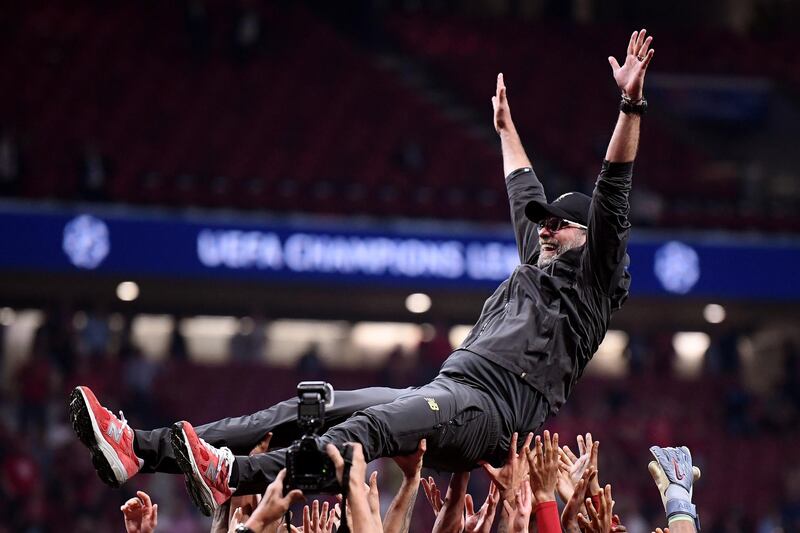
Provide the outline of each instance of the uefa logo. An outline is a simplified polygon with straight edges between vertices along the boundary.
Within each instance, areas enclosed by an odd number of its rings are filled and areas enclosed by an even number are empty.
[[[103,221],[90,215],[80,215],[71,220],[65,225],[63,236],[63,249],[73,265],[79,268],[92,269],[98,267],[107,256],[110,250],[110,240],[108,227]]]
[[[659,248],[655,253],[654,273],[666,291],[678,294],[686,294],[694,287],[700,277],[700,262],[698,254],[692,247],[677,241],[670,241]]]

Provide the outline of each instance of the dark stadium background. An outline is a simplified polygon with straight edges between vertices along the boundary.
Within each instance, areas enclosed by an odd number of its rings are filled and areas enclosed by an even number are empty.
[[[377,384],[404,386],[425,383],[476,318],[483,300],[497,283],[513,243],[490,104],[496,73],[504,71],[514,119],[551,199],[568,189],[590,191],[615,119],[618,100],[606,56],[620,57],[631,30],[646,26],[657,50],[644,89],[650,102],[634,176],[632,296],[564,411],[546,425],[572,443],[577,432],[592,431],[602,442],[600,478],[613,484],[618,511],[630,533],[648,531],[664,522],[660,501],[646,470],[649,445],[687,444],[705,475],[694,493],[705,531],[800,531],[800,467],[795,460],[800,416],[800,177],[800,69],[797,4],[787,0],[632,2],[624,0],[274,2],[252,0],[31,0],[0,5],[0,518],[0,531],[120,531],[120,505],[139,488],[159,503],[159,530],[204,531],[209,525],[193,508],[178,477],[140,475],[119,491],[102,486],[66,421],[65,399],[71,387],[87,383],[113,410],[123,409],[133,427],[147,428],[185,418],[197,423],[253,411],[293,395],[298,380],[324,378],[340,389]],[[398,471],[389,461],[377,462],[385,506],[399,484]],[[411,531],[430,531],[433,514],[420,496]],[[470,487],[477,500],[484,498],[487,478],[476,471]]]

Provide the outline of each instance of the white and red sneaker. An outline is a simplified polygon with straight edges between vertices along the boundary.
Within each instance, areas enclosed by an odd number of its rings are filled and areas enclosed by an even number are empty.
[[[186,486],[196,506],[207,516],[212,514],[216,509],[230,498],[233,491],[229,484],[234,455],[228,447],[216,448],[198,437],[190,422],[182,421],[174,424],[171,430],[171,442],[176,460],[185,477]]]
[[[128,425],[120,410],[120,419],[101,405],[91,390],[85,386],[78,386],[72,392],[69,399],[69,413],[72,426],[81,442],[90,450],[93,463],[101,480],[112,487],[119,487],[139,471],[144,462],[135,455],[133,447],[134,432]]]

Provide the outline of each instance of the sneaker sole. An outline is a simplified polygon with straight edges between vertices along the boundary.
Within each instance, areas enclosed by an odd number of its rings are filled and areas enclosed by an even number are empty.
[[[71,393],[69,399],[69,414],[72,427],[79,439],[90,451],[93,464],[101,480],[106,484],[114,488],[119,488],[126,479],[120,480],[106,453],[110,454],[113,458],[116,454],[101,436],[98,440],[97,435],[101,434],[83,393],[80,389],[76,388]],[[125,467],[118,466],[123,472]]]
[[[213,495],[203,480],[198,469],[181,422],[176,422],[171,429],[171,443],[175,457],[179,467],[184,474],[186,487],[193,502],[204,515],[211,516],[215,509],[215,503]]]

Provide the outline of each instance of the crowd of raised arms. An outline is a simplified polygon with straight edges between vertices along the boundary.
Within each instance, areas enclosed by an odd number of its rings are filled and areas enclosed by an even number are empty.
[[[621,533],[627,531],[621,518],[615,512],[611,484],[601,485],[598,467],[599,443],[589,434],[577,436],[577,450],[559,443],[559,435],[545,431],[540,437],[529,434],[519,450],[517,433],[513,438],[505,464],[500,468],[482,464],[492,481],[484,501],[478,508],[467,490],[470,472],[454,473],[444,495],[433,479],[421,477],[426,442],[422,439],[415,454],[393,458],[403,473],[403,482],[385,514],[382,518],[376,471],[367,478],[367,467],[360,444],[352,443],[352,463],[348,476],[344,476],[345,461],[336,446],[328,445],[327,451],[335,466],[339,483],[345,477],[349,479],[346,512],[347,526],[352,533],[407,533],[420,484],[435,516],[432,533],[489,533],[497,521],[497,531],[507,533],[554,532]],[[330,533],[342,529],[341,505],[314,500],[303,507],[302,523],[287,524],[286,515],[293,504],[307,500],[300,490],[284,491],[284,469],[262,495],[235,496],[215,513],[210,533],[249,531],[257,533]],[[699,530],[698,515],[691,503],[693,484],[700,476],[699,468],[693,466],[689,448],[662,448],[655,446],[650,449],[655,459],[646,466],[654,480],[666,512],[666,528],[654,528],[657,533],[687,533]],[[156,530],[158,507],[145,492],[140,491],[121,507],[127,533],[151,533]],[[263,453],[269,446],[270,433],[251,453]],[[557,497],[564,503],[559,516]]]

